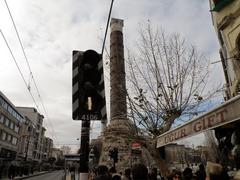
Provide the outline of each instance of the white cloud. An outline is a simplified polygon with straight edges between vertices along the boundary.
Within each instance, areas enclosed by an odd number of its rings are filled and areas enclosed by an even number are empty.
[[[36,81],[50,119],[57,135],[59,143],[75,143],[80,134],[80,122],[73,121],[71,118],[71,105],[72,59],[71,60],[72,50],[81,50],[94,49],[99,52],[101,51],[103,38],[109,9],[111,0],[54,0],[50,1],[44,0],[32,0],[13,1],[7,0],[13,15]],[[114,2],[113,11],[112,13],[114,17],[124,19],[124,35],[125,47],[133,47],[137,39],[137,31],[139,23],[145,23],[149,18],[154,25],[163,27],[166,31],[173,32],[178,32],[195,45],[211,59],[218,60],[218,45],[216,36],[213,30],[209,9],[208,0],[200,1],[184,0],[170,0],[166,1],[160,0],[152,0],[151,2],[147,0],[123,0]],[[34,106],[25,86],[6,46],[2,38],[0,38],[0,83],[1,91],[17,106]],[[6,37],[22,70],[24,76],[29,82],[29,72],[9,16],[4,1],[0,2],[0,26]],[[46,118],[45,123],[47,127],[47,134],[51,136],[52,132],[50,123]],[[222,73],[221,66],[214,65],[215,74]],[[31,83],[32,90],[39,104],[33,83]],[[99,133],[99,128],[93,130],[94,136]],[[106,42],[109,47],[109,35]],[[41,113],[45,114],[41,107]],[[99,127],[99,122],[95,125]]]

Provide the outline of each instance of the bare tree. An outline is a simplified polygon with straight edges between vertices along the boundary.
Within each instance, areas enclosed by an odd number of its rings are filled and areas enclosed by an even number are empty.
[[[178,120],[186,120],[186,117],[191,117],[198,114],[203,109],[198,107],[212,95],[216,92],[214,90],[211,92],[206,92],[206,88],[209,73],[208,68],[209,62],[204,56],[198,53],[197,49],[193,46],[188,47],[186,41],[177,33],[167,35],[163,30],[153,29],[149,22],[146,27],[141,27],[139,31],[140,37],[137,47],[138,51],[136,56],[129,52],[127,60],[126,60],[128,69],[127,74],[128,98],[129,116],[137,125],[141,129],[152,136],[155,137],[169,130],[174,122]]]

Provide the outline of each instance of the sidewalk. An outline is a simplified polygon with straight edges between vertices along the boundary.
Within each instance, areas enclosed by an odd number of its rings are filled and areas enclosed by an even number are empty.
[[[48,173],[49,172],[53,172],[51,171],[40,171],[42,172],[37,172],[33,174],[27,175],[29,176],[24,175],[20,177],[21,176],[18,176],[14,177],[14,180],[18,180],[25,179],[31,177],[37,176]],[[0,180],[9,180],[9,178],[5,177]]]
[[[67,171],[65,180],[75,180],[79,179],[75,176],[77,176],[77,173],[73,173],[72,171],[72,173],[68,172]]]
[[[65,180],[77,180],[80,178],[78,177],[79,175],[76,171],[75,173],[71,172],[73,173],[67,172],[65,178]]]

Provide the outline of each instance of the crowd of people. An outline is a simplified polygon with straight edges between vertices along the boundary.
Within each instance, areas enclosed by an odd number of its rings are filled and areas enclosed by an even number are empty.
[[[32,174],[33,174],[33,167],[31,166],[19,166],[12,164],[9,165],[11,166],[7,166],[1,165],[0,168],[0,178],[1,180],[2,176],[7,175],[8,178],[10,179],[14,179],[14,177],[18,176],[22,177],[21,176]],[[3,174],[3,172],[7,172],[7,174]]]
[[[149,169],[143,164],[135,164],[132,168],[128,168],[123,172],[117,172],[115,168],[110,168],[110,170],[107,166],[103,165],[97,166],[99,167],[92,171],[91,175],[90,180],[240,180],[240,171],[235,173],[233,177],[229,176],[227,172],[226,168],[225,168],[219,164],[210,162],[208,162],[206,166],[206,167],[202,164],[198,165],[198,170],[194,172],[191,167],[186,167],[182,172],[178,170],[174,170],[169,174],[167,178],[162,177],[160,173],[161,172],[158,172],[157,168],[153,168]]]
[[[233,176],[229,176],[227,168],[217,163],[209,162],[208,161],[205,168],[203,164],[201,164],[199,165],[198,170],[194,172],[191,167],[186,167],[183,171],[183,172],[177,170],[173,170],[171,174],[168,178],[167,180],[240,180],[240,172],[236,172]]]
[[[150,170],[143,164],[136,164],[131,168],[127,168],[123,171],[125,172],[117,172],[115,168],[114,167],[108,168],[107,166],[103,165],[99,165],[96,169],[92,171],[90,179],[93,180],[162,180],[161,175],[158,173],[157,168],[151,168]]]

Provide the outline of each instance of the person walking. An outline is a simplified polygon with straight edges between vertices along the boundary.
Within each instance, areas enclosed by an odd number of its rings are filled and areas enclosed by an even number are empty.
[[[104,165],[99,165],[97,169],[97,176],[92,179],[95,180],[111,180],[111,177],[109,176],[108,167]]]
[[[14,165],[12,164],[11,164],[8,170],[8,178],[11,180],[13,180],[15,176],[15,173],[16,169]]]
[[[149,174],[149,180],[157,180],[158,173],[157,172],[157,168],[152,168]]]
[[[141,164],[135,164],[132,169],[132,179],[135,180],[148,180],[148,171],[147,167],[143,164],[139,163]]]
[[[203,164],[200,164],[199,167],[199,169],[196,173],[196,179],[199,180],[205,180],[206,178],[206,173],[205,168]]]
[[[122,180],[132,180],[131,175],[131,170],[132,169],[128,168],[126,169],[125,169],[123,177],[122,175]]]
[[[216,163],[211,162],[207,162],[206,169],[206,180],[220,180],[222,179],[221,175],[222,173],[222,169],[223,169],[221,165]]]
[[[183,179],[186,180],[192,180],[193,176],[192,169],[190,167],[186,167],[183,172]]]

